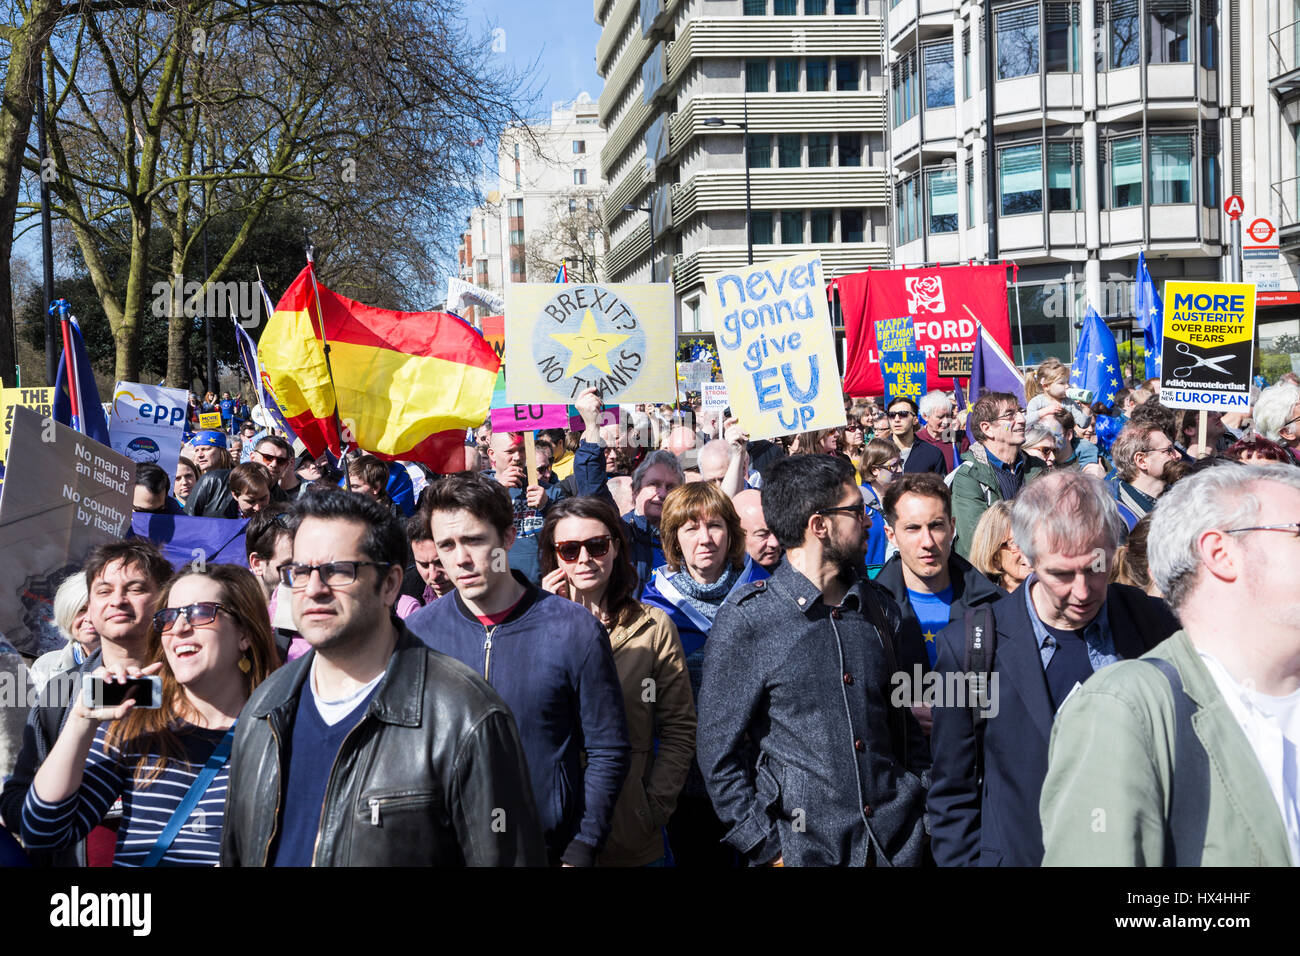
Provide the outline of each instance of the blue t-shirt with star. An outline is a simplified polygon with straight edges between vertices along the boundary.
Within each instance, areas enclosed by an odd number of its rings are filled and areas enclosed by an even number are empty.
[[[950,609],[953,599],[952,585],[937,593],[922,592],[908,589],[909,600],[919,622],[930,667],[935,667],[937,655],[937,634],[950,623]]]

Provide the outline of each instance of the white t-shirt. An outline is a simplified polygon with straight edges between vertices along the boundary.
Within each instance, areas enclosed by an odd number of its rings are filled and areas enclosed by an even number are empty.
[[[1256,755],[1281,813],[1290,845],[1293,864],[1300,864],[1300,784],[1300,690],[1281,698],[1266,695],[1235,680],[1219,660],[1204,651],[1198,651],[1201,657]]]
[[[369,694],[384,676],[385,671],[381,671],[376,677],[347,697],[336,701],[326,701],[319,695],[316,685],[316,669],[319,658],[314,656],[312,662],[308,682],[313,701],[324,723],[333,726],[355,710],[359,702]]]

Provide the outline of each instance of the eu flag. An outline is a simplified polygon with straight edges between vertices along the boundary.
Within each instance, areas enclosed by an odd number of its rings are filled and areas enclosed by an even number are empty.
[[[1160,374],[1161,355],[1163,344],[1163,306],[1155,288],[1145,262],[1144,254],[1140,252],[1135,287],[1135,313],[1143,330],[1143,338],[1145,353],[1145,375],[1148,379],[1156,377]]]
[[[1097,399],[1109,406],[1113,404],[1116,391],[1121,387],[1122,381],[1117,347],[1113,333],[1090,305],[1086,316],[1072,363],[1071,386],[1093,391]]]

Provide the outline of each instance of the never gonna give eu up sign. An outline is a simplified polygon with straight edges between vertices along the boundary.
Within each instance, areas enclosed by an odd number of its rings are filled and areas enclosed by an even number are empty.
[[[709,276],[705,282],[723,376],[728,385],[732,411],[753,440],[846,424],[841,386],[823,280],[822,263],[818,254],[804,254]]]

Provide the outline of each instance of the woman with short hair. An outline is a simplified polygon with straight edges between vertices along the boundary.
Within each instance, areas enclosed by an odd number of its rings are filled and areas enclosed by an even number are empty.
[[[1033,571],[1014,540],[1011,523],[1011,502],[997,501],[992,504],[981,517],[976,527],[970,549],[970,562],[996,584],[1009,593],[1015,592]]]
[[[74,573],[64,580],[56,591],[53,603],[53,617],[60,634],[68,642],[63,648],[43,654],[31,665],[30,674],[35,690],[39,694],[54,675],[77,668],[99,650],[100,638],[88,614],[88,589],[84,574]]]
[[[199,471],[195,463],[188,457],[181,455],[178,460],[173,482],[172,495],[183,508],[189,495],[199,477]]]

